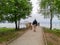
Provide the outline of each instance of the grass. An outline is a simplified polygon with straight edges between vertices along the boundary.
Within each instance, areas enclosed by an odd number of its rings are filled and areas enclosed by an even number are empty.
[[[10,28],[0,28],[0,43],[6,42],[14,38],[15,37],[19,36],[17,35],[22,35],[26,30],[25,29],[21,29],[18,31],[14,30],[16,29]]]
[[[53,43],[49,41],[47,41],[48,45],[53,45]]]
[[[48,28],[44,28],[44,32],[49,33],[55,34],[56,36],[60,37],[60,29],[55,29],[51,30]]]
[[[51,30],[48,28],[43,27],[44,31],[47,41],[47,45],[60,45],[59,41],[60,42],[59,38],[60,40],[60,29],[53,29]]]

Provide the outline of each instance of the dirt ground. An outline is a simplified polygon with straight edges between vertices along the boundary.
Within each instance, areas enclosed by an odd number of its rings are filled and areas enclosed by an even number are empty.
[[[54,34],[45,32],[45,34],[47,42],[48,45],[60,45],[60,37],[58,37],[55,35]]]

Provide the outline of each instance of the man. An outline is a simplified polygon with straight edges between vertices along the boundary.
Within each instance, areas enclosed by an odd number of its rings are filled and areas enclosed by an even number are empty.
[[[36,18],[33,22],[34,33],[35,32],[36,32],[37,23]]]

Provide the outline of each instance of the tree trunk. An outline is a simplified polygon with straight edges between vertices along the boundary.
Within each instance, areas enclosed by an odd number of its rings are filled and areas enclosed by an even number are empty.
[[[17,21],[15,21],[15,29],[17,30],[18,29],[17,25]]]
[[[15,13],[15,29],[17,30],[18,29],[17,24],[17,15]]]
[[[20,27],[20,20],[18,20],[18,30]]]
[[[53,17],[52,12],[51,10],[51,14],[50,23],[50,30],[52,30],[52,23]]]

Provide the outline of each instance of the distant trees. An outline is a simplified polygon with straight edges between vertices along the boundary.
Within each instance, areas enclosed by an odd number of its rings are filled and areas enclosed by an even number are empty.
[[[41,0],[40,5],[41,11],[43,15],[44,13],[44,17],[46,17],[50,18],[50,30],[52,30],[52,22],[54,15],[58,16],[60,15],[56,15],[60,13],[60,1],[58,0]]]
[[[26,16],[27,16],[31,13],[32,7],[31,2],[28,0],[0,0],[0,21],[5,20],[7,20],[11,22],[15,22],[15,28],[18,29],[19,29],[20,19],[22,18],[26,18]]]

